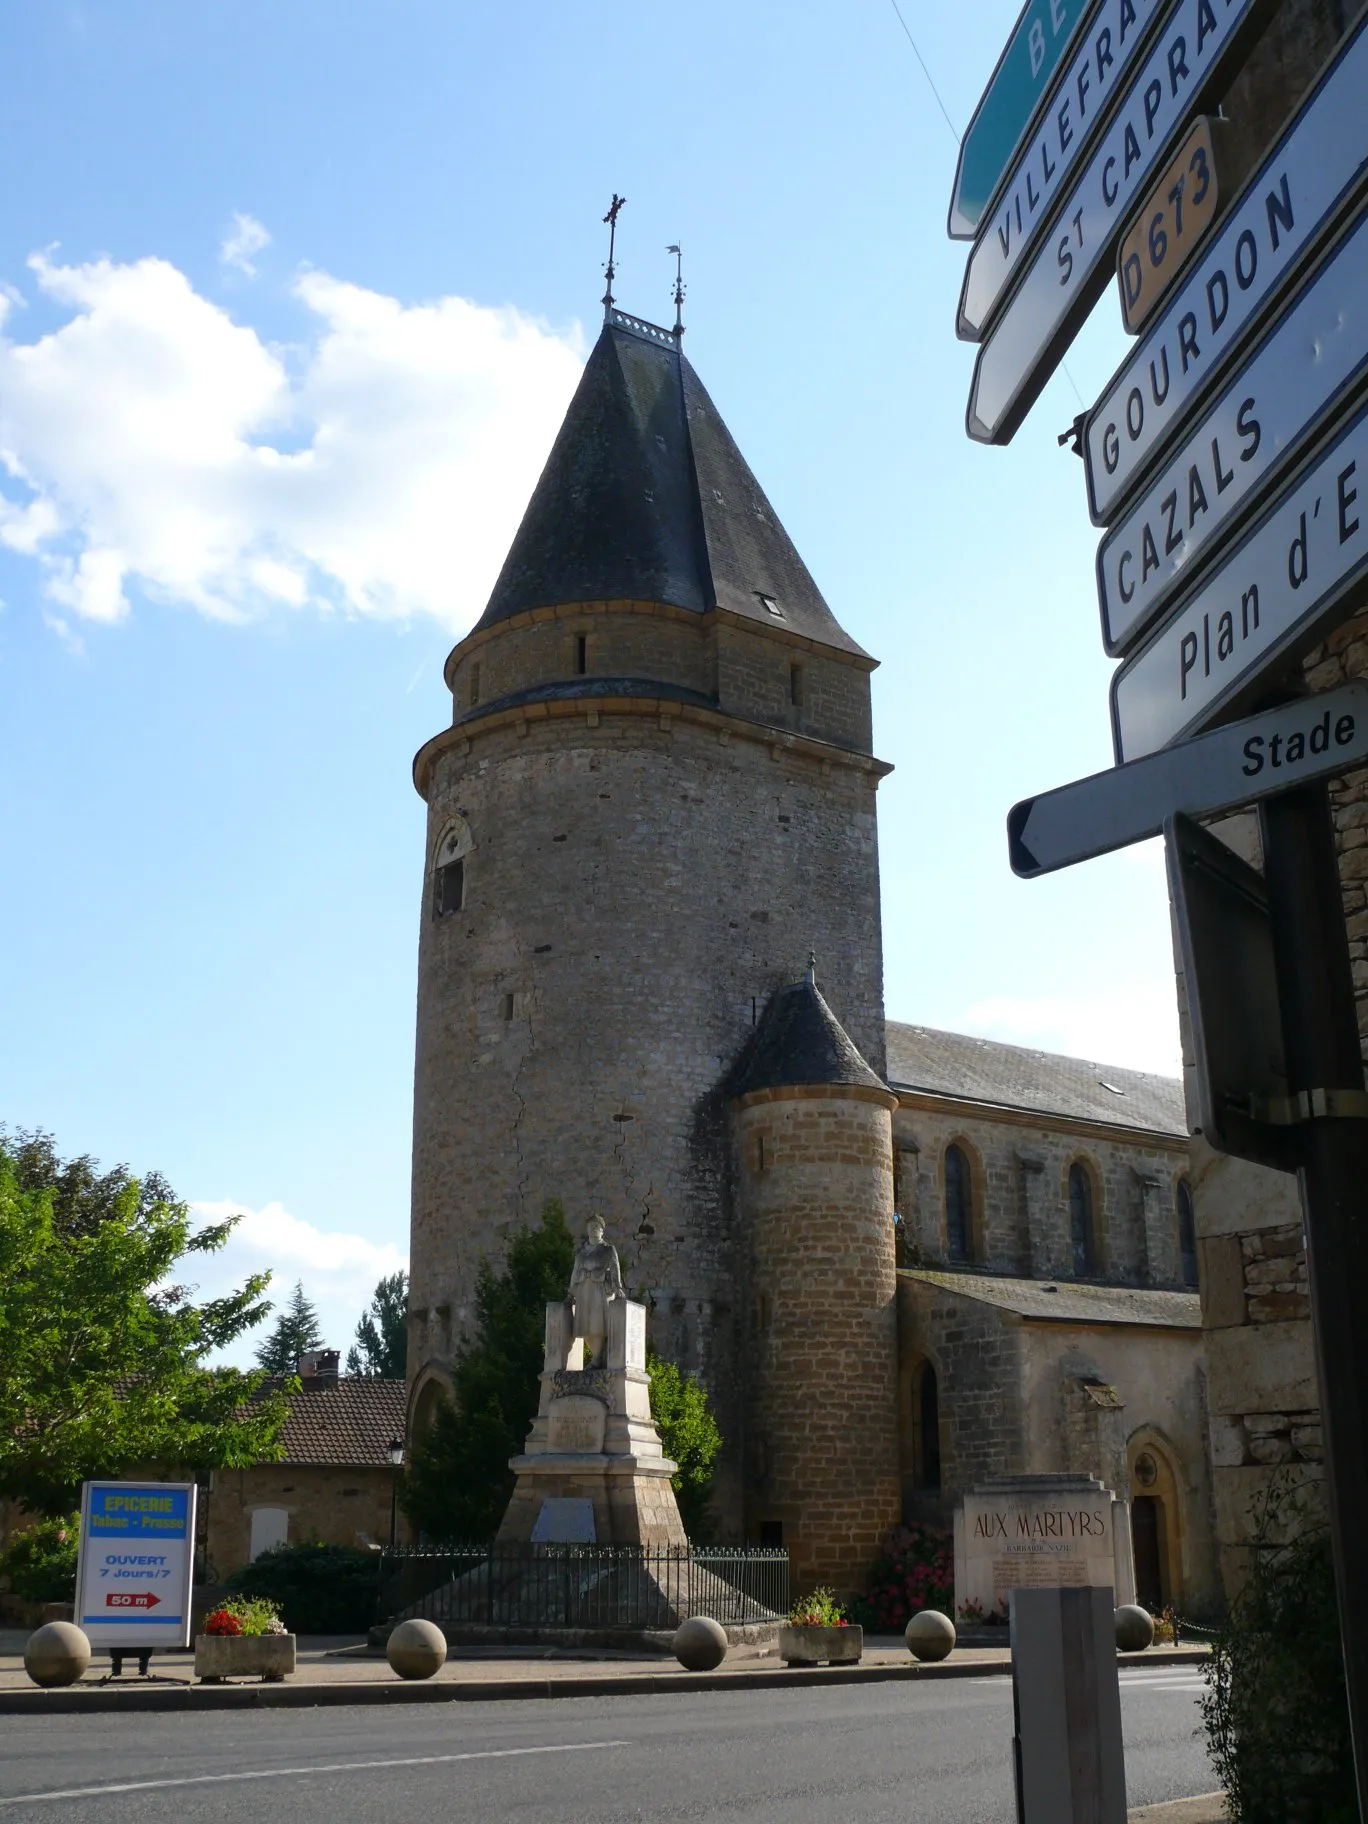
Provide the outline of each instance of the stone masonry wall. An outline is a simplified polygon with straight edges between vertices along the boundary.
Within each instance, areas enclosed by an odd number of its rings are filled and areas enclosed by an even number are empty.
[[[863,1592],[868,1570],[899,1516],[896,1313],[889,1111],[885,1101],[804,1089],[761,1091],[745,1099],[734,1118],[739,1200],[747,1238],[748,1396],[747,1537],[758,1541],[762,1522],[779,1522],[790,1554],[794,1595],[826,1583],[843,1593]]]
[[[970,1263],[994,1272],[1048,1278],[1073,1275],[1068,1196],[1068,1167],[1077,1160],[1088,1166],[1094,1189],[1094,1212],[1102,1280],[1161,1286],[1180,1285],[1176,1198],[1178,1181],[1190,1171],[1187,1141],[1179,1135],[1168,1141],[1146,1134],[957,1110],[904,1096],[894,1119],[894,1144],[898,1154],[898,1199],[904,1234],[902,1265],[955,1265],[946,1256],[944,1157],[951,1142],[960,1146],[971,1164],[974,1210],[974,1246]]]
[[[220,1579],[249,1560],[252,1511],[258,1507],[283,1508],[289,1512],[289,1543],[314,1541],[351,1546],[367,1543],[383,1544],[389,1540],[393,1471],[368,1467],[313,1466],[278,1463],[237,1470],[217,1469],[208,1499],[207,1554]],[[398,1515],[400,1537],[404,1536],[405,1522]]]
[[[727,1439],[739,1437],[735,1226],[727,1206],[723,1081],[773,988],[797,978],[815,948],[825,994],[875,1070],[883,1068],[882,974],[874,773],[682,718],[615,713],[589,706],[584,714],[489,727],[441,753],[433,769],[420,928],[413,1179],[411,1378],[448,1353],[468,1325],[479,1260],[499,1257],[513,1226],[536,1221],[547,1198],[560,1197],[574,1226],[598,1209],[620,1251],[628,1290],[651,1298],[653,1345],[705,1379]],[[463,910],[432,916],[432,849],[454,814],[470,827]],[[729,1445],[719,1477],[718,1518],[732,1531],[741,1526],[740,1459]]]

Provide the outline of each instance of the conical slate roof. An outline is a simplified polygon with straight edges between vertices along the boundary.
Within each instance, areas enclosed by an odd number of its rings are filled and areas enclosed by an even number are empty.
[[[595,600],[652,600],[699,612],[721,608],[847,651],[861,652],[832,614],[673,334],[612,310],[587,365],[478,627],[486,628],[532,608]]]
[[[740,1096],[761,1089],[804,1086],[845,1085],[886,1090],[886,1086],[868,1064],[840,1024],[816,986],[812,970],[802,980],[777,990],[770,998],[729,1086],[733,1095]]]

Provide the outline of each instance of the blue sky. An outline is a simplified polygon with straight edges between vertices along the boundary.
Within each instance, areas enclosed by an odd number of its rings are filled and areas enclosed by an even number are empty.
[[[685,248],[687,350],[836,612],[883,666],[875,675],[876,750],[897,767],[880,794],[889,1014],[1159,1070],[1178,1066],[1167,907],[1155,844],[1030,885],[1009,874],[1002,820],[1013,799],[1111,764],[1083,468],[1055,439],[1121,358],[1119,307],[1109,292],[1009,450],[973,447],[962,430],[973,353],[952,330],[965,250],[943,235],[956,146],[890,1],[616,8],[534,0],[519,9],[412,1],[54,1],[0,19],[0,165],[10,174],[0,240],[0,1120],[52,1129],[63,1149],[160,1169],[195,1204],[249,1213],[221,1272],[262,1264],[307,1284],[340,1346],[377,1275],[405,1259],[414,982],[423,821],[408,775],[412,751],[449,717],[440,660],[479,612],[597,326],[608,194],[624,192],[617,293],[624,308],[668,322],[672,240]],[[957,128],[967,120],[1016,14],[1014,0],[948,9],[902,0],[904,16]]]

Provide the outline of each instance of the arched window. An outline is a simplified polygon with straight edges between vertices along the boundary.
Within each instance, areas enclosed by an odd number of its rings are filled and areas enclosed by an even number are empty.
[[[453,818],[446,826],[434,852],[432,916],[439,918],[461,910],[465,902],[465,858],[474,845],[469,827],[463,818]]]
[[[1096,1244],[1093,1187],[1090,1174],[1083,1164],[1076,1162],[1069,1167],[1068,1189],[1073,1268],[1074,1276],[1089,1277],[1096,1272]]]
[[[946,1236],[947,1257],[953,1260],[967,1260],[971,1256],[973,1235],[972,1180],[968,1158],[959,1146],[952,1144],[946,1150],[944,1161]]]
[[[923,1361],[917,1370],[913,1390],[914,1449],[913,1456],[913,1481],[917,1488],[929,1491],[939,1491],[941,1484],[941,1464],[938,1389],[936,1373],[931,1361]]]
[[[1193,1197],[1189,1180],[1185,1177],[1178,1179],[1176,1193],[1177,1219],[1181,1277],[1184,1285],[1195,1289],[1198,1284],[1197,1246]]]

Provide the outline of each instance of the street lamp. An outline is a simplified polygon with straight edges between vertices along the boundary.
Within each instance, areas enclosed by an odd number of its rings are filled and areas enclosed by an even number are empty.
[[[392,1467],[391,1490],[391,1512],[390,1545],[392,1550],[396,1543],[397,1517],[397,1472],[403,1463],[405,1448],[403,1439],[396,1436],[390,1442],[387,1448],[388,1459]]]

